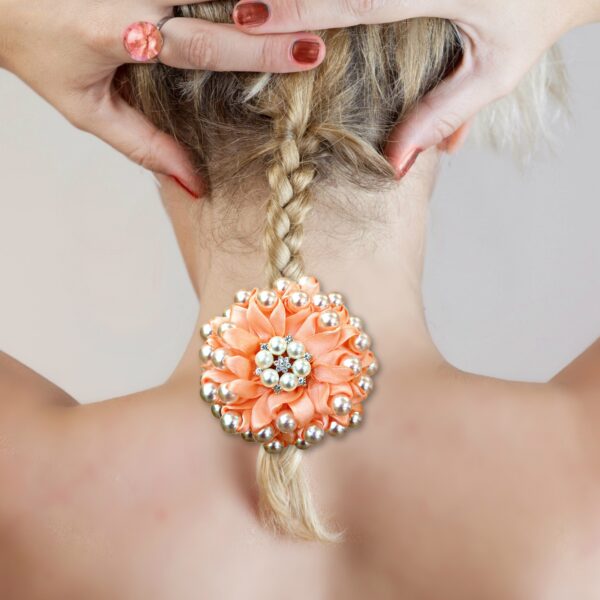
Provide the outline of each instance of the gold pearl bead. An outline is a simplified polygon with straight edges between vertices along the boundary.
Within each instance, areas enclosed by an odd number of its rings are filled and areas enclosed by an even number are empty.
[[[212,403],[217,399],[217,395],[218,391],[216,386],[212,383],[209,382],[202,385],[200,391],[200,395],[203,400],[208,403]]]
[[[258,293],[257,298],[259,304],[266,308],[272,308],[276,303],[278,298],[275,292],[271,290],[263,290]]]
[[[358,387],[366,394],[368,394],[372,392],[374,388],[374,384],[373,380],[370,376],[364,375],[359,379],[358,383]]]
[[[211,334],[212,336],[212,327],[209,323],[205,323],[207,324],[202,325],[200,329],[201,336],[206,340]]]
[[[351,344],[353,349],[359,352],[365,352],[370,349],[371,344],[371,340],[369,335],[365,333],[361,333],[353,338],[352,337]]]
[[[207,362],[211,359],[212,353],[213,351],[211,346],[207,344],[206,344],[201,347],[200,353],[200,357],[203,362]]]
[[[337,293],[330,293],[328,296],[330,303],[335,306],[338,307],[343,305],[343,297],[341,294]]]
[[[225,361],[228,355],[227,351],[223,348],[218,348],[213,351],[211,358],[213,365],[217,368],[223,368],[225,365]]]
[[[298,291],[293,293],[290,297],[290,301],[293,306],[297,308],[304,308],[309,304],[310,300],[308,294],[302,291]]]
[[[315,307],[320,310],[327,308],[330,304],[328,296],[323,294],[315,294],[312,298],[312,302]]]
[[[221,425],[224,431],[231,434],[237,433],[237,430],[240,425],[241,421],[241,417],[238,413],[232,412],[227,412],[220,417]]]
[[[219,391],[218,393],[221,400],[225,403],[230,403],[235,401],[238,397],[229,387],[225,382],[219,386]]]
[[[319,317],[319,323],[325,328],[334,328],[339,326],[340,322],[338,314],[332,311],[327,311],[322,313]]]
[[[234,299],[236,303],[241,304],[246,304],[248,301],[251,295],[249,291],[243,290],[239,290],[235,295]]]
[[[274,283],[273,287],[278,291],[282,293],[288,290],[293,283],[290,279],[281,277],[283,278],[278,278]]]
[[[284,444],[278,440],[274,440],[264,445],[263,446],[266,452],[270,454],[277,454],[281,453],[284,449]]]
[[[349,426],[352,428],[356,428],[360,426],[363,420],[362,414],[358,412],[355,412],[351,414]]]
[[[356,329],[362,330],[363,328],[363,324],[362,320],[358,317],[351,317],[349,320],[349,324],[353,327],[358,328]]]

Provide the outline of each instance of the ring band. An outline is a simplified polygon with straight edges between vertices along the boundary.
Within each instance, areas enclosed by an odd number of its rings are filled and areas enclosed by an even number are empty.
[[[175,18],[173,14],[161,19],[156,25],[152,23],[143,21],[133,23],[127,27],[123,34],[123,44],[127,53],[136,62],[144,63],[157,61],[164,44],[164,40],[161,30],[168,21]]]

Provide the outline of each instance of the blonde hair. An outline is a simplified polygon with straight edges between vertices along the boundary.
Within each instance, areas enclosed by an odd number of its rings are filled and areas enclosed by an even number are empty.
[[[317,69],[291,74],[273,74],[175,70],[163,65],[130,66],[123,72],[126,96],[161,128],[175,136],[191,153],[196,166],[212,190],[232,190],[246,179],[263,173],[270,189],[265,212],[264,244],[267,257],[266,279],[271,283],[280,276],[297,279],[304,273],[302,256],[303,224],[315,200],[315,188],[336,180],[371,190],[394,184],[393,170],[383,155],[384,143],[393,126],[461,60],[461,40],[455,27],[449,21],[427,18],[382,25],[361,26],[317,32],[327,44],[327,58]],[[273,455],[260,448],[257,463],[260,509],[264,523],[298,538],[332,542],[342,538],[323,524],[315,508],[301,466],[301,450],[289,446],[282,454]],[[177,15],[230,24],[234,1],[226,0],[179,7]],[[540,103],[519,102],[518,108],[489,116],[503,127],[488,127],[501,140],[505,122],[515,132],[519,118],[532,130],[539,121],[536,115]],[[557,69],[545,62],[534,77],[534,96],[546,98],[548,82],[556,80]]]

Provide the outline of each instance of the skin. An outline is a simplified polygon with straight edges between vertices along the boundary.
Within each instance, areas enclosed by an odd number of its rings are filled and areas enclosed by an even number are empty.
[[[600,392],[600,343],[596,344],[548,384],[523,384],[470,374],[453,367],[440,355],[427,329],[420,289],[429,198],[438,166],[439,151],[426,151],[412,173],[388,192],[370,195],[340,188],[333,195],[347,199],[353,216],[346,221],[324,200],[308,217],[304,244],[307,273],[316,273],[329,290],[343,290],[354,313],[364,317],[382,365],[362,429],[304,453],[304,464],[323,515],[334,515],[336,526],[347,531],[344,544],[328,545],[291,541],[264,530],[257,517],[254,472],[257,447],[224,434],[198,396],[198,326],[230,304],[233,293],[261,281],[265,263],[259,244],[218,244],[213,235],[252,240],[261,218],[256,200],[267,192],[249,181],[247,197],[238,199],[238,230],[224,232],[218,228],[230,199],[216,195],[212,202],[195,202],[170,179],[159,176],[161,192],[201,307],[190,342],[173,374],[161,387],[82,407],[58,388],[4,354],[0,358],[0,595],[13,600],[95,599],[134,600],[260,597],[281,592],[290,598],[401,598],[475,600],[594,599],[600,582],[600,488],[597,396]],[[357,226],[357,219],[369,219],[370,227]]]
[[[415,113],[396,127],[389,139],[387,154],[400,179],[412,166],[421,150],[448,143],[452,136],[464,135],[473,116],[487,104],[513,90],[532,63],[565,33],[581,24],[600,20],[600,0],[417,0],[328,0],[267,0],[270,18],[261,26],[240,25],[240,6],[251,4],[251,0],[244,0],[235,7],[236,25],[207,23],[199,20],[179,19],[168,22],[163,31],[166,40],[160,61],[173,67],[218,70],[292,72],[318,67],[327,52],[321,39],[307,30],[392,22],[427,15],[455,20],[463,39],[466,57],[455,73],[427,97]],[[111,87],[118,66],[131,60],[122,45],[122,33],[129,24],[143,19],[155,23],[172,12],[172,4],[164,0],[53,0],[0,0],[0,66],[16,74],[79,128],[100,137],[134,161],[154,171],[175,177],[193,194],[202,196],[203,186],[184,151],[174,141],[129,107]],[[299,64],[290,50],[299,39],[316,42],[320,49],[313,64]]]

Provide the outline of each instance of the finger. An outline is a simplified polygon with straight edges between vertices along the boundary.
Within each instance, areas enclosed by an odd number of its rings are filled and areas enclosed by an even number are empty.
[[[133,161],[149,170],[167,175],[179,181],[194,197],[199,198],[203,192],[203,183],[195,171],[186,152],[172,137],[158,129],[140,113],[131,106],[116,92],[106,94],[92,110],[86,110],[81,107],[75,112],[66,115],[75,126],[102,139]]]
[[[249,36],[230,24],[217,24],[197,19],[185,18],[176,18],[167,22],[162,30],[165,42],[160,57],[161,62],[174,67],[215,71],[241,71],[283,73],[307,70],[320,64],[324,60],[326,49],[323,41],[319,36],[308,33],[301,33],[255,36]]]
[[[451,138],[460,127],[471,119],[483,108],[509,91],[511,86],[504,82],[493,79],[497,73],[492,69],[485,69],[489,73],[483,76],[480,69],[473,68],[472,59],[467,55],[459,69],[423,98],[412,112],[394,128],[387,142],[385,152],[399,179],[403,177],[410,168],[421,151],[443,143],[446,139]]]
[[[325,2],[321,0],[243,0],[234,7],[233,15],[235,23],[249,33],[275,33],[348,27],[360,24],[389,23],[416,17],[436,16],[443,18],[451,18],[451,2],[437,0],[405,0],[401,2],[397,0],[329,0]]]

